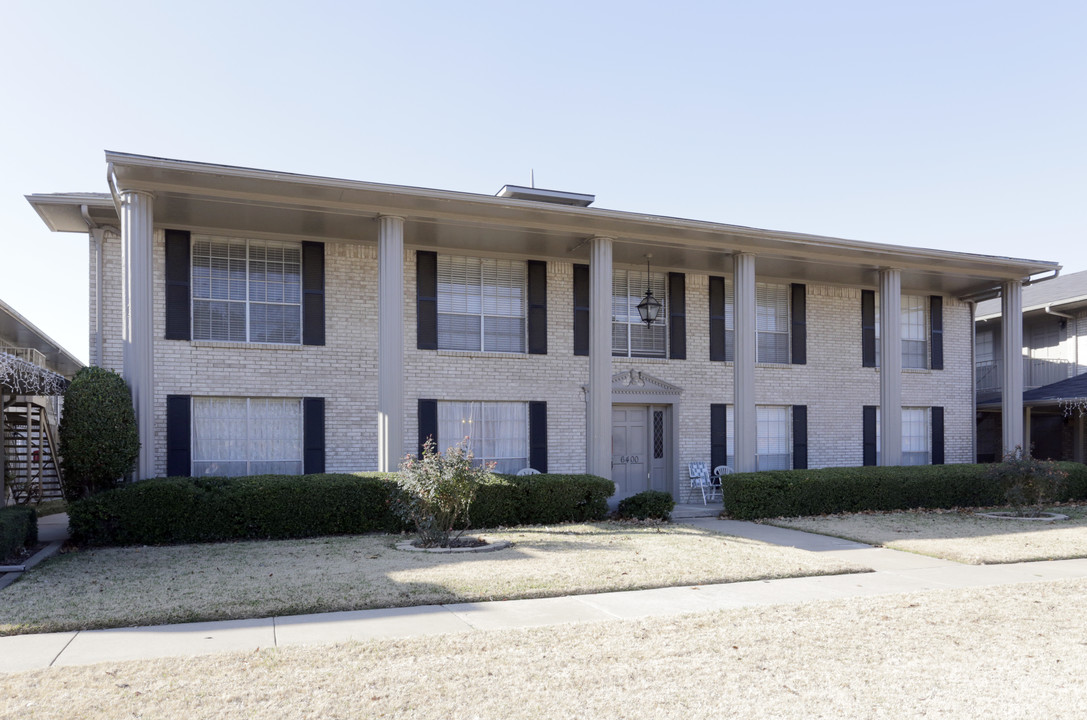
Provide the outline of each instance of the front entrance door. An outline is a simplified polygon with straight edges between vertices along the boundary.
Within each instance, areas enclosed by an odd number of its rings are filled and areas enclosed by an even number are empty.
[[[668,491],[670,487],[668,480],[668,441],[665,416],[667,408],[660,406],[634,405],[613,405],[612,430],[612,479],[616,484],[614,502],[649,489]]]

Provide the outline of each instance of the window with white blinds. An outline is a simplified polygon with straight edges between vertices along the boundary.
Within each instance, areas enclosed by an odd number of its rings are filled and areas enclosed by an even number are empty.
[[[902,355],[902,368],[924,369],[928,367],[928,352],[926,299],[922,296],[902,295],[900,302],[900,316]],[[875,355],[876,367],[880,365],[881,350],[879,341],[880,337],[880,293],[876,292],[874,301],[875,313]]]
[[[466,443],[466,449],[472,453],[476,464],[495,462],[495,472],[511,474],[529,466],[529,443],[528,404],[523,402],[468,402],[438,401],[437,406],[438,415],[437,442],[441,452],[462,442]]]
[[[902,407],[902,434],[901,441],[902,465],[925,465],[930,464],[930,450],[931,434],[929,428],[929,409],[921,407]],[[876,465],[880,464],[881,454],[881,408],[876,406]]]
[[[437,259],[438,304],[438,345],[439,349],[519,353],[526,352],[526,264],[522,261],[440,255]]]
[[[193,235],[192,242],[192,329],[194,339],[242,342],[301,344],[301,246],[297,244]]]
[[[301,398],[289,398],[194,397],[192,401],[192,462],[191,471],[194,476],[238,476],[264,474],[301,474],[303,470],[303,415]]]
[[[789,334],[790,328],[790,286],[786,284],[756,283],[756,361],[763,363],[790,363],[790,354]],[[724,285],[725,299],[725,361],[733,361],[735,357],[735,306],[734,283],[732,277],[726,277]]]
[[[757,361],[765,363],[782,363],[786,364],[790,362],[789,329],[789,305],[790,285],[784,284],[756,283],[756,301]]]
[[[792,469],[792,423],[791,406],[756,406],[756,470]],[[726,408],[726,444],[727,464],[734,468],[734,441],[735,435],[734,406],[729,404]]]
[[[664,273],[648,273],[636,270],[614,269],[613,274],[612,342],[613,357],[666,357],[666,344],[667,332],[666,283]],[[642,322],[637,307],[644,297],[647,289],[652,290],[654,297],[662,303],[656,322],[649,326]]]

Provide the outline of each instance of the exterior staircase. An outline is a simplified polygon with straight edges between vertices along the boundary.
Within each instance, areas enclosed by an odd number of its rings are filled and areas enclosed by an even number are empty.
[[[5,461],[4,466],[7,477],[6,487],[15,503],[20,504],[63,498],[60,477],[59,462],[56,455],[55,424],[47,407],[29,399],[21,399],[5,404],[2,417]]]

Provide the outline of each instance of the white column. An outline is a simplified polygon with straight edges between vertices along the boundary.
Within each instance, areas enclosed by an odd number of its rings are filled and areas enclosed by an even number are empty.
[[[378,349],[378,471],[391,472],[397,470],[404,450],[403,434],[404,416],[404,390],[403,367],[404,360],[403,313],[404,219],[396,216],[380,216],[379,221],[378,264],[379,285],[378,294],[379,333]]]
[[[613,239],[606,237],[595,237],[591,240],[590,273],[589,385],[587,412],[586,455],[586,472],[611,479],[612,410],[611,403],[612,357],[611,337],[612,311]]]
[[[1023,382],[1022,339],[1022,283],[1018,281],[1008,281],[1002,285],[1002,357],[1004,361],[1002,369],[1002,456],[1010,453],[1019,445],[1026,451],[1029,446],[1023,444],[1024,436]]]
[[[756,471],[757,434],[755,384],[755,366],[757,354],[755,255],[741,253],[734,256],[734,372],[734,467],[737,472]]]
[[[882,269],[880,273],[880,410],[880,443],[881,465],[892,466],[901,465],[902,409],[901,375],[902,365],[901,334],[901,271],[896,269]]]
[[[123,190],[120,194],[121,207],[122,259],[122,320],[123,374],[132,394],[140,446],[135,472],[135,479],[146,479],[155,475],[153,448],[154,436],[153,311],[153,196],[148,192]]]

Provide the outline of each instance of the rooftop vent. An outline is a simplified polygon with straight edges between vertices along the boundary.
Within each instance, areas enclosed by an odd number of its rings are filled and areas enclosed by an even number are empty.
[[[580,207],[587,207],[595,201],[595,195],[543,189],[539,188],[510,185],[504,185],[496,195],[498,197],[525,200]]]

